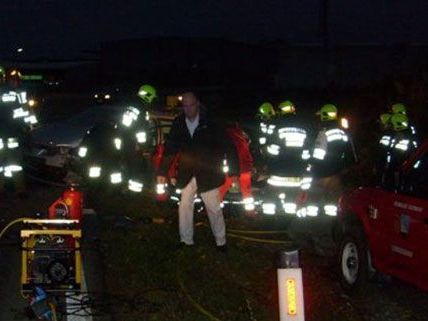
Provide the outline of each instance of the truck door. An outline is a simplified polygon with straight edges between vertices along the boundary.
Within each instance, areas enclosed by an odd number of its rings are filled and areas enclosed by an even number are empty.
[[[412,162],[402,176],[400,193],[398,199],[393,203],[396,210],[393,217],[394,223],[394,229],[391,241],[391,249],[392,261],[394,272],[403,278],[422,287],[428,288],[428,252],[427,248],[428,244],[428,152]]]

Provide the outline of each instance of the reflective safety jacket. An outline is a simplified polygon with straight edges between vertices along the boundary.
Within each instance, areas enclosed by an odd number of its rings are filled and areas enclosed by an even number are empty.
[[[331,176],[338,173],[353,161],[353,157],[352,146],[348,134],[344,129],[340,127],[337,121],[330,121],[322,123],[323,126],[317,134],[312,152],[311,159],[312,171],[314,172],[314,176],[321,177]]]
[[[10,90],[6,88],[2,88],[0,91],[0,104],[1,108],[6,108],[10,114],[10,118],[20,123],[23,129],[27,129],[31,128],[39,122],[34,112],[29,108],[27,98],[27,92],[23,91],[14,90]]]
[[[275,126],[274,133],[268,138],[266,146],[267,164],[270,175],[282,177],[298,177],[307,176],[308,162],[310,158],[309,137],[307,129],[303,126],[301,121],[294,115],[276,121]]]
[[[396,132],[392,137],[390,145],[386,157],[386,165],[387,169],[392,170],[396,169],[407,159],[409,155],[415,151],[418,145],[412,130],[410,129],[399,132]]]
[[[274,134],[275,127],[275,123],[271,120],[262,120],[259,124],[259,133],[258,142],[260,146],[265,146],[267,142],[267,139]]]

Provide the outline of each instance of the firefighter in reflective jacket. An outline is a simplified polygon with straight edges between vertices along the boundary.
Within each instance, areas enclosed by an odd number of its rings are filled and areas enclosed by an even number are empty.
[[[17,193],[22,193],[25,189],[22,164],[22,151],[21,151],[25,129],[25,125],[21,120],[14,117],[14,111],[17,107],[17,104],[13,104],[9,102],[5,103],[3,101],[0,105],[0,184],[0,193],[5,191],[5,185],[7,181],[11,182],[14,186],[14,191]]]
[[[5,69],[0,66],[0,85],[1,83],[0,96],[1,99],[0,104],[5,108],[12,109],[12,118],[23,124],[22,128],[27,131],[33,128],[38,122],[36,115],[30,107],[29,102],[27,98],[27,92],[20,87],[21,82],[20,79],[21,76],[18,70],[13,70],[8,74],[6,74]]]
[[[267,195],[264,196],[263,207],[264,214],[272,214],[282,212],[289,214],[296,214],[299,204],[298,199],[302,191],[306,191],[310,188],[312,179],[309,170],[308,163],[310,156],[309,142],[307,129],[302,126],[302,121],[297,118],[294,104],[289,101],[285,101],[279,104],[277,114],[279,115],[274,124],[275,127],[274,134],[268,137],[266,145],[266,161],[269,173]]]
[[[405,105],[401,103],[396,103],[391,106],[391,114],[401,114],[405,115],[409,118],[409,116],[407,112],[407,109]],[[408,127],[407,131],[411,133],[413,136],[413,140],[418,141],[416,129],[411,120],[409,119],[408,122]]]
[[[125,165],[126,171],[124,174],[126,177],[126,184],[129,191],[136,192],[142,192],[144,183],[144,175],[147,169],[147,161],[144,157],[143,153],[150,140],[149,134],[151,129],[149,120],[148,113],[141,114],[143,113],[134,107],[128,107],[124,114],[122,116],[122,120],[116,126],[114,139],[116,151],[120,152],[122,161]]]
[[[410,128],[408,119],[405,114],[397,113],[391,116],[390,121],[393,130],[393,134],[391,140],[386,156],[385,167],[382,177],[383,184],[393,184],[395,180],[394,175],[398,174],[397,170],[408,157],[412,153],[416,150],[418,144],[415,138],[414,131]]]
[[[376,152],[374,171],[376,177],[376,181],[379,182],[381,181],[383,173],[386,167],[386,163],[388,154],[390,149],[391,142],[394,135],[394,132],[392,128],[391,119],[392,114],[388,113],[380,114],[379,120],[381,133]]]
[[[78,155],[81,159],[81,174],[91,188],[104,188],[110,184],[117,185],[122,183],[122,174],[123,167],[120,161],[120,155],[116,150],[114,145],[115,143],[113,136],[115,128],[115,122],[107,120],[96,125],[88,131],[81,144],[78,151]]]
[[[114,124],[109,122],[105,122],[94,127],[85,138],[80,147],[78,153],[83,160],[84,170],[90,182],[108,182],[113,186],[122,186],[126,184],[128,190],[134,192],[141,192],[143,188],[143,173],[146,168],[142,153],[142,148],[150,142],[149,113],[131,106],[127,106],[120,116],[118,122]],[[154,88],[148,85],[143,85],[138,92],[139,97],[147,104],[153,100],[156,96]]]
[[[266,143],[267,137],[273,134],[275,125],[274,126],[273,121],[275,117],[275,112],[274,108],[272,104],[268,102],[265,102],[259,107],[257,116],[260,118],[259,129],[260,130],[258,140],[259,145],[263,147]]]
[[[140,87],[137,94],[141,98],[142,104],[141,108],[128,107],[123,115],[121,120],[116,126],[114,141],[115,141],[115,147],[121,154],[121,158],[126,168],[126,184],[129,191],[138,193],[143,191],[144,177],[147,173],[149,159],[144,155],[152,140],[151,133],[152,130],[148,110],[157,96],[155,88],[150,85],[145,84]]]
[[[308,211],[302,215],[313,216],[317,216],[319,211],[323,211],[325,215],[336,216],[337,212],[337,200],[342,190],[341,185],[340,174],[345,167],[356,160],[348,133],[340,125],[338,119],[338,112],[336,106],[329,104],[325,104],[316,115],[320,115],[320,129],[316,136],[312,153],[311,164],[313,174],[316,179],[314,183],[314,189],[311,193],[311,201],[316,203],[308,205]]]

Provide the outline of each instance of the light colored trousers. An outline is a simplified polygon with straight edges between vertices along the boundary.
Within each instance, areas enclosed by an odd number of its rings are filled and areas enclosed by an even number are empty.
[[[195,177],[193,177],[185,188],[181,192],[181,200],[179,206],[179,226],[180,240],[186,244],[194,244],[193,236],[194,232],[194,199],[197,192],[197,183]],[[200,194],[204,203],[210,224],[217,246],[221,246],[226,244],[226,232],[225,223],[220,203],[219,188],[216,188]]]

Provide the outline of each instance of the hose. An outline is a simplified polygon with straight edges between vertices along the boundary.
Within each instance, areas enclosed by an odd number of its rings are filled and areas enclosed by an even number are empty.
[[[180,273],[180,264],[177,264],[176,275],[177,282],[181,290],[184,294],[186,298],[192,306],[202,314],[212,321],[220,321],[222,320],[218,318],[208,311],[195,300],[189,293],[185,286],[181,276]]]
[[[249,237],[232,233],[227,233],[227,235],[233,238],[236,238],[248,241],[256,242],[260,243],[275,244],[283,244],[283,245],[292,243],[291,241],[273,240],[269,239],[265,239]]]
[[[24,217],[23,218],[19,218],[14,220],[5,226],[0,233],[0,240],[9,228],[14,225],[18,223],[22,222],[26,220],[30,220],[32,218]]]
[[[248,234],[257,235],[266,235],[283,234],[287,234],[288,232],[284,230],[250,230],[232,229],[228,229],[229,232],[234,233]]]

